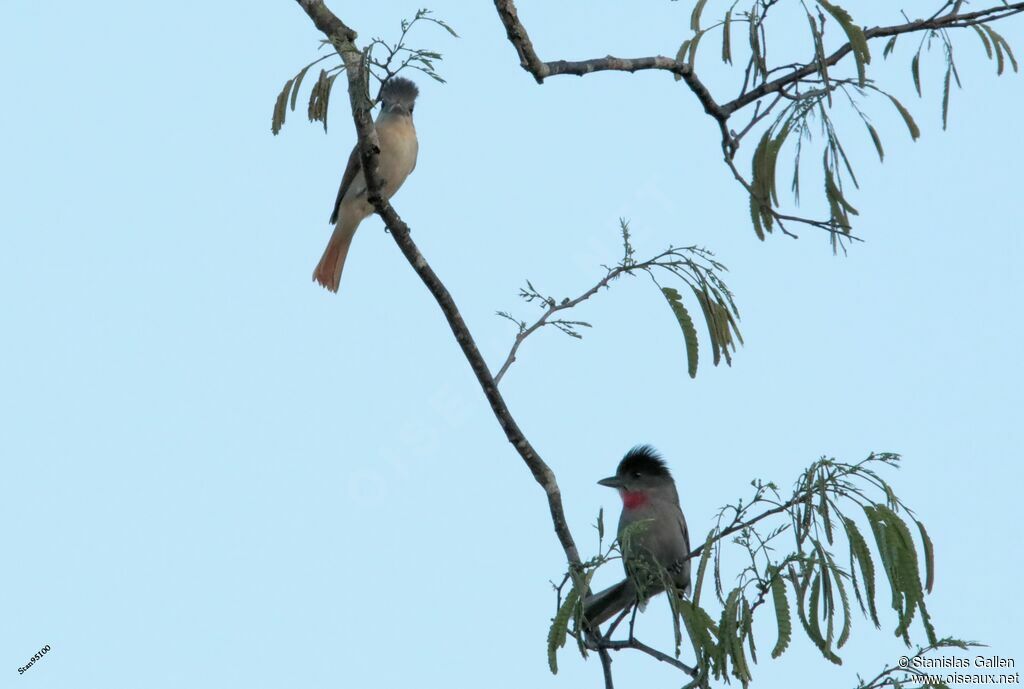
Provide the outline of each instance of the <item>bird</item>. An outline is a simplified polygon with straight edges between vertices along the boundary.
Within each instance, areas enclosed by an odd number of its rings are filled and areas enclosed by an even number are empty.
[[[598,481],[599,485],[617,489],[624,504],[617,529],[627,577],[605,590],[584,597],[583,616],[594,629],[633,604],[642,605],[651,597],[664,591],[665,578],[661,573],[666,573],[680,595],[688,594],[691,588],[690,544],[686,521],[681,509],[675,483],[665,462],[656,450],[648,445],[639,445],[629,450],[618,465],[615,475]]]
[[[413,81],[400,77],[393,77],[383,84],[379,95],[381,110],[374,123],[379,142],[378,174],[382,182],[381,194],[388,199],[395,194],[415,167],[418,153],[418,142],[412,116],[419,90]],[[360,223],[375,210],[368,199],[367,186],[362,167],[357,143],[350,154],[330,219],[334,230],[320,260],[313,273],[313,280],[331,292],[338,291],[341,276],[353,237]]]

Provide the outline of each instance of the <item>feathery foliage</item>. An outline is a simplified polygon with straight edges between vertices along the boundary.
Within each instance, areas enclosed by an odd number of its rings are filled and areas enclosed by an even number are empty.
[[[443,59],[440,53],[428,49],[408,47],[407,42],[411,30],[418,24],[432,24],[440,27],[453,37],[458,37],[454,29],[442,20],[434,17],[429,9],[419,9],[411,19],[402,20],[399,37],[393,43],[375,37],[361,54],[363,66],[367,73],[364,83],[370,84],[370,78],[375,79],[381,87],[390,79],[407,70],[420,71],[441,84],[445,81],[436,70],[436,63]],[[299,92],[304,78],[310,68],[319,63],[333,58],[338,63],[321,70],[319,77],[310,91],[307,112],[310,122],[321,122],[326,133],[329,99],[336,79],[345,69],[337,52],[333,51],[311,62],[285,83],[275,102],[272,117],[272,133],[277,136],[285,122],[288,109],[295,111]],[[319,47],[335,47],[330,40],[322,40]]]

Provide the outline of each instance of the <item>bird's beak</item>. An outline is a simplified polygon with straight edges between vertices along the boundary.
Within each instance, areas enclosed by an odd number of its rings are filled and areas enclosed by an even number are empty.
[[[597,482],[600,485],[613,488],[622,488],[623,486],[622,480],[616,476],[605,478]]]

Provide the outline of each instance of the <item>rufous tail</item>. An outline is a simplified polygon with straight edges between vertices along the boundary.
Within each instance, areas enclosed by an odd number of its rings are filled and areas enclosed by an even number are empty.
[[[313,273],[313,280],[328,290],[335,293],[338,291],[340,280],[349,249],[354,236],[356,227],[345,227],[340,223],[334,231],[320,260]]]

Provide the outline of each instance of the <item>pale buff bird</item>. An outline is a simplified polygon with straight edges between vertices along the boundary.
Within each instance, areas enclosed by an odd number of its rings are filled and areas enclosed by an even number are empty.
[[[412,116],[418,89],[412,81],[397,76],[385,83],[380,93],[381,110],[375,122],[375,126],[380,145],[378,172],[382,182],[382,195],[388,199],[398,190],[415,167],[418,151],[418,143]],[[357,145],[351,153],[341,183],[330,222],[336,226],[324,252],[313,274],[313,280],[332,292],[337,292],[341,276],[353,237],[361,221],[374,212],[367,198],[367,190]]]

